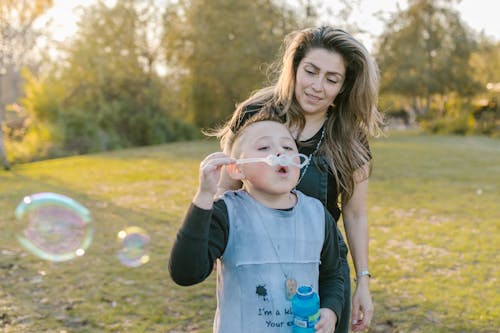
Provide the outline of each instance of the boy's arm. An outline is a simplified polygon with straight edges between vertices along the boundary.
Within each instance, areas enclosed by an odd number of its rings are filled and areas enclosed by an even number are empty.
[[[319,269],[319,288],[320,304],[321,308],[328,308],[335,312],[335,313],[339,319],[342,312],[344,295],[344,278],[341,270],[340,261],[340,254],[338,237],[336,224],[330,213],[325,208],[325,240],[321,254],[321,263]]]
[[[193,285],[203,281],[209,276],[213,268],[215,260],[221,256],[227,243],[229,230],[227,208],[223,200],[219,200],[213,203],[213,208],[208,210],[197,207],[195,204],[191,204],[188,210],[183,223],[177,234],[177,236],[171,251],[168,267],[171,277],[177,284],[185,286]]]

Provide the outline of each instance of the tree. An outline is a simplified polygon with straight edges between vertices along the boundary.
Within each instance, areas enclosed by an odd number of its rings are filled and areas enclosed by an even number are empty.
[[[500,41],[496,42],[482,35],[478,39],[478,47],[472,54],[470,62],[471,65],[474,70],[474,74],[476,79],[484,89],[489,84],[500,83]]]
[[[267,0],[242,0],[238,1],[216,0],[209,1],[197,0],[181,0],[174,4],[168,5],[164,21],[166,37],[165,46],[168,67],[176,72],[181,82],[179,94],[182,99],[187,118],[200,127],[210,126],[227,118],[234,110],[235,104],[245,98],[253,90],[263,85],[266,80],[265,67],[275,60],[281,40],[287,32],[300,26],[300,21],[295,13],[284,4],[280,5],[275,1]]]
[[[24,65],[32,50],[40,33],[34,27],[35,20],[41,16],[46,10],[52,6],[52,0],[2,0],[0,3],[0,78],[5,75],[8,69],[17,69]],[[10,166],[5,149],[3,127],[5,105],[0,103],[0,159],[2,164],[5,169],[9,169]],[[0,89],[0,102],[3,101],[2,96],[2,92]]]
[[[491,40],[483,35],[479,36],[479,47],[473,54],[471,58],[471,65],[474,70],[474,76],[484,89],[478,97],[474,106],[474,118],[475,122],[474,126],[475,132],[479,132],[485,134],[489,134],[493,136],[500,137],[500,42]]]
[[[123,0],[110,7],[100,0],[94,5],[83,9],[78,32],[72,41],[68,43],[62,55],[48,72],[38,80],[30,80],[31,86],[26,89],[33,92],[23,103],[32,113],[36,114],[37,121],[58,125],[53,130],[59,132],[61,154],[76,153],[84,153],[132,146],[156,144],[177,139],[186,139],[192,136],[188,126],[173,118],[169,112],[171,103],[163,97],[169,93],[155,70],[162,56],[160,51],[161,41],[156,38],[162,34],[152,35],[161,25],[156,20],[161,20],[161,13],[153,1]],[[46,96],[52,96],[52,100],[46,102]],[[41,88],[34,89],[38,84]]]
[[[410,0],[408,9],[404,11],[397,11],[385,24],[385,29],[378,42],[376,57],[382,72],[382,92],[402,95],[412,100],[413,108],[420,113],[426,113],[429,109],[432,96],[446,96],[452,92],[464,96],[472,96],[479,88],[477,82],[473,80],[469,59],[475,46],[470,30],[461,20],[457,11],[452,9],[453,0]]]

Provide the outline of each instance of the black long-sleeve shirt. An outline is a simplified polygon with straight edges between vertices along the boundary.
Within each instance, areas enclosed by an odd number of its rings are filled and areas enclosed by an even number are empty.
[[[229,236],[229,219],[226,205],[223,200],[216,200],[211,210],[202,209],[191,203],[172,249],[169,261],[169,271],[172,278],[177,284],[184,286],[194,285],[203,281],[209,276],[213,269],[215,260],[221,257],[224,252]],[[333,310],[339,318],[341,314],[344,294],[343,286],[344,282],[343,275],[340,269],[340,262],[338,236],[335,222],[329,212],[325,208],[325,239],[321,253],[319,272],[319,291],[321,307]]]

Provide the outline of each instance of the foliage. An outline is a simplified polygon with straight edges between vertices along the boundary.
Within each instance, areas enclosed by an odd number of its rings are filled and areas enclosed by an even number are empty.
[[[495,42],[484,36],[480,36],[478,39],[478,44],[476,49],[471,53],[470,64],[474,71],[474,78],[480,83],[482,87],[487,87],[488,83],[496,83],[500,82],[500,41]]]
[[[453,0],[430,1],[426,0],[411,0],[407,10],[395,12],[386,22],[385,30],[378,40],[376,55],[382,73],[381,108],[397,104],[398,108],[388,113],[399,113],[403,110],[414,115],[423,129],[433,133],[474,134],[484,134],[497,137],[500,132],[500,111],[482,112],[487,104],[495,104],[498,97],[498,92],[487,91],[487,86],[500,81],[500,48],[482,35],[478,35],[467,27],[453,7]]]
[[[463,96],[471,96],[479,91],[480,87],[474,79],[469,61],[475,44],[471,33],[461,20],[458,12],[450,7],[451,0],[432,1],[428,0],[411,0],[407,10],[396,12],[386,23],[385,29],[378,42],[376,57],[382,72],[382,93],[394,93],[407,97],[408,101],[419,114],[429,111],[432,96],[446,96],[452,93],[457,93]]]
[[[474,127],[475,133],[480,133],[496,137],[500,137],[500,41],[495,42],[483,36],[480,36],[477,49],[473,53],[470,61],[471,65],[474,69],[474,75],[476,80],[480,82],[483,87],[486,87],[486,90],[479,94],[472,113],[475,121]]]
[[[180,94],[190,120],[201,127],[211,126],[227,118],[234,110],[234,105],[248,96],[252,90],[262,87],[266,80],[265,68],[276,58],[282,38],[291,30],[298,28],[301,24],[297,14],[280,2],[265,0],[228,1],[224,0],[203,1],[199,0],[182,0],[169,5],[164,17],[164,23],[166,36],[165,47],[168,66],[177,70],[181,79]]]
[[[43,14],[45,10],[52,6],[52,0],[36,0],[32,1],[22,0],[2,0],[0,3],[0,78],[8,72],[27,64],[29,58],[32,54],[32,50],[41,32],[34,28],[34,21]],[[5,169],[10,169],[10,164],[7,157],[4,141],[4,107],[5,107],[1,88],[0,90],[0,160]]]
[[[47,121],[56,127],[62,139],[60,150],[67,154],[77,154],[133,146],[157,144],[168,141],[188,139],[196,136],[193,128],[172,116],[169,110],[175,108],[177,104],[162,98],[162,92],[169,88],[155,70],[159,55],[154,38],[149,35],[146,29],[158,14],[153,4],[149,2],[140,6],[134,1],[119,1],[114,7],[108,7],[102,2],[84,9],[79,26],[79,33],[65,51],[64,60],[53,64],[53,69],[37,79],[28,80],[25,90],[37,93],[28,93],[22,102],[38,122]]]
[[[285,0],[232,1],[174,0],[163,2],[152,0],[121,0],[110,6],[109,1],[99,0],[93,6],[81,8],[78,32],[71,39],[57,45],[51,44],[47,47],[46,62],[25,77],[25,95],[19,102],[29,116],[29,127],[13,136],[4,123],[0,128],[0,159],[7,166],[3,145],[3,130],[7,130],[9,157],[16,162],[135,146],[140,146],[199,137],[199,127],[210,127],[228,118],[237,103],[246,98],[252,91],[265,85],[274,78],[280,42],[289,31],[314,24],[322,12],[340,10],[335,22],[348,26],[351,33],[364,32],[348,19],[361,6],[361,2],[342,0],[333,5],[316,0],[297,0],[293,6]],[[376,56],[382,70],[382,95],[380,107],[390,113],[416,111],[428,131],[496,135],[499,131],[499,111],[482,112],[485,103],[477,104],[477,97],[491,105],[497,105],[498,94],[484,89],[486,84],[498,81],[500,47],[483,36],[475,38],[452,8],[453,0],[412,0],[408,9],[394,14],[386,23],[386,29],[379,41]],[[52,4],[50,0],[26,1],[0,1],[0,76],[7,60],[21,64],[39,33],[30,24]],[[5,120],[4,109],[0,107],[0,122]],[[55,49],[58,58],[51,58]]]
[[[29,131],[23,136],[21,140],[17,140],[7,139],[5,143],[7,151],[11,152],[9,155],[11,163],[29,162],[50,156],[51,157],[60,156],[61,154],[58,150],[55,142],[59,141],[55,137],[57,134],[52,125],[47,123],[38,122],[32,125],[31,123]]]
[[[46,10],[52,6],[52,0],[21,1],[17,0],[3,0],[0,4],[0,75],[4,74],[8,66],[12,65],[18,67],[24,64],[33,48],[40,33],[34,26],[35,20],[41,16]]]
[[[421,118],[419,123],[422,128],[427,131],[431,133],[440,134],[445,134],[450,133],[460,135],[464,135],[470,133],[474,123],[470,115],[462,114],[457,117],[442,117],[432,116],[432,110],[427,117]]]
[[[446,102],[444,109],[446,114],[440,114],[437,108],[433,108],[425,115],[419,117],[419,123],[422,128],[430,133],[443,134],[449,133],[463,135],[485,135],[493,137],[500,137],[500,115],[498,107],[496,103],[492,102],[486,105],[476,105],[466,100],[462,97],[457,95],[451,95]]]
[[[483,90],[472,98],[465,98],[456,94],[450,94],[443,108],[435,107],[426,115],[421,117],[420,125],[425,129],[432,133],[477,134],[485,135],[493,137],[500,137],[500,107],[498,103],[500,96],[500,43],[492,41],[483,36],[479,37],[477,47],[472,54],[470,60],[471,72],[475,81],[480,83],[483,88]],[[442,110],[442,112],[437,112],[437,110]]]
[[[0,171],[0,221],[4,227],[0,239],[0,331],[8,333],[37,333],[42,332],[103,333],[122,332],[139,333],[210,332],[215,305],[215,273],[199,285],[187,288],[176,286],[168,276],[167,265],[169,251],[183,216],[195,192],[199,162],[204,156],[218,149],[216,142],[194,141],[57,159],[13,166],[14,172]],[[500,194],[500,158],[497,140],[479,137],[410,135],[389,133],[388,137],[371,142],[375,163],[368,195],[368,212],[370,227],[370,249],[371,289],[376,309],[369,333],[386,332],[442,333],[455,332],[488,333],[498,326],[500,294],[492,292],[498,285],[498,198]],[[24,195],[48,191],[68,195],[86,206],[92,213],[95,232],[94,240],[84,257],[61,263],[53,263],[40,260],[22,249],[13,235],[18,226],[13,211]],[[115,241],[118,231],[133,224],[144,229],[151,235],[150,262],[138,268],[123,267],[115,256],[120,246]]]
[[[226,118],[234,110],[234,104],[262,85],[265,78],[264,68],[274,59],[283,36],[300,22],[310,22],[314,14],[312,9],[299,19],[297,14],[284,4],[279,5],[272,1],[207,2],[201,1],[183,1],[167,4],[166,10],[153,1],[122,0],[110,7],[102,0],[92,6],[81,8],[78,32],[73,39],[58,48],[59,57],[44,64],[43,71],[27,77],[22,104],[31,117],[30,137],[43,130],[53,132],[52,137],[32,141],[30,151],[37,151],[44,155],[35,155],[32,159],[93,152],[124,147],[148,145],[177,140],[190,139],[199,135],[194,126],[208,126]],[[17,147],[28,144],[28,140],[11,145],[13,159],[25,161],[27,156]]]

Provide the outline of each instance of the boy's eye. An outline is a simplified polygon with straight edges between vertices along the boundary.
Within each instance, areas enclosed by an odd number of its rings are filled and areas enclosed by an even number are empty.
[[[292,148],[294,147],[289,146],[283,146],[283,149],[291,151],[295,150]]]
[[[257,150],[260,151],[264,151],[269,149],[269,147],[267,146],[260,146],[262,147],[258,147]]]

